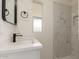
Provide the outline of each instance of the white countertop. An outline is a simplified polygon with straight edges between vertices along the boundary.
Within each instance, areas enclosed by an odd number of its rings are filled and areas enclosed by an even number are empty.
[[[39,49],[43,47],[41,43],[37,40],[35,39],[31,39],[33,40],[27,40],[13,43],[13,42],[3,45],[0,44],[0,54],[1,54],[14,53],[24,51],[29,51]]]

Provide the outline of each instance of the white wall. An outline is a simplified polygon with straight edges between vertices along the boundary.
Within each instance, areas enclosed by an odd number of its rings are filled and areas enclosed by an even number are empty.
[[[24,37],[32,37],[33,36],[32,31],[32,0],[19,0],[18,3],[18,23],[17,28],[16,26],[17,31],[21,32],[21,35],[22,33]],[[28,12],[28,18],[22,18],[21,16],[21,12],[24,11]]]
[[[38,40],[39,38],[39,40],[43,45],[43,49],[41,51],[41,59],[53,59],[53,18],[52,13],[53,15],[53,9],[52,4],[53,6],[52,0],[35,0],[41,2],[42,2],[43,6],[43,32],[39,33],[34,33],[34,35]]]
[[[35,16],[42,17],[43,15],[43,5],[38,3],[33,2],[32,5],[32,15]]]
[[[1,10],[2,6],[2,0],[0,0],[0,43],[3,43],[5,46],[5,43],[11,42],[13,33],[14,32],[20,33],[24,36],[22,37],[26,39],[26,37],[32,37],[33,36],[32,31],[32,18],[31,14],[32,2],[31,0],[19,0],[18,3],[18,25],[17,26],[13,25],[10,24],[3,21],[1,15],[2,17],[1,13],[2,15],[2,8]],[[21,11],[27,11],[29,15],[28,14],[28,18],[23,19],[20,15]]]

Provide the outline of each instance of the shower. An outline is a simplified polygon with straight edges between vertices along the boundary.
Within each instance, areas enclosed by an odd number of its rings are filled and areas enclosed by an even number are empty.
[[[53,14],[54,18],[53,16],[54,20],[54,34],[53,47],[54,55],[54,59],[72,59],[75,55],[76,58],[74,59],[78,58],[79,55],[78,52],[79,49],[78,48],[79,43],[78,45],[78,3],[77,5],[78,0],[72,0],[72,4],[70,5],[66,4],[62,2],[60,2],[54,1],[53,4]]]

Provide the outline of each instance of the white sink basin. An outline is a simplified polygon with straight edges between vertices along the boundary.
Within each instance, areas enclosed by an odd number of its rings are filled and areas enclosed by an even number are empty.
[[[18,42],[12,43],[12,42],[5,45],[0,45],[0,54],[13,53],[22,51],[26,51],[24,50],[28,51],[36,49],[42,48],[42,44],[37,40],[35,39],[31,39],[33,40],[25,40]]]

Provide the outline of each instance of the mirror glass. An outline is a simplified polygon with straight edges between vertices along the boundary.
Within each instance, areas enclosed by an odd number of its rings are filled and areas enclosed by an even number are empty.
[[[2,16],[3,20],[11,24],[16,24],[17,18],[17,3],[16,5],[17,0],[2,0]]]
[[[5,16],[7,20],[8,21],[12,23],[14,23],[14,0],[6,0],[6,9],[5,7],[6,11],[5,12],[6,16]],[[8,15],[7,16],[7,14],[8,14]]]

